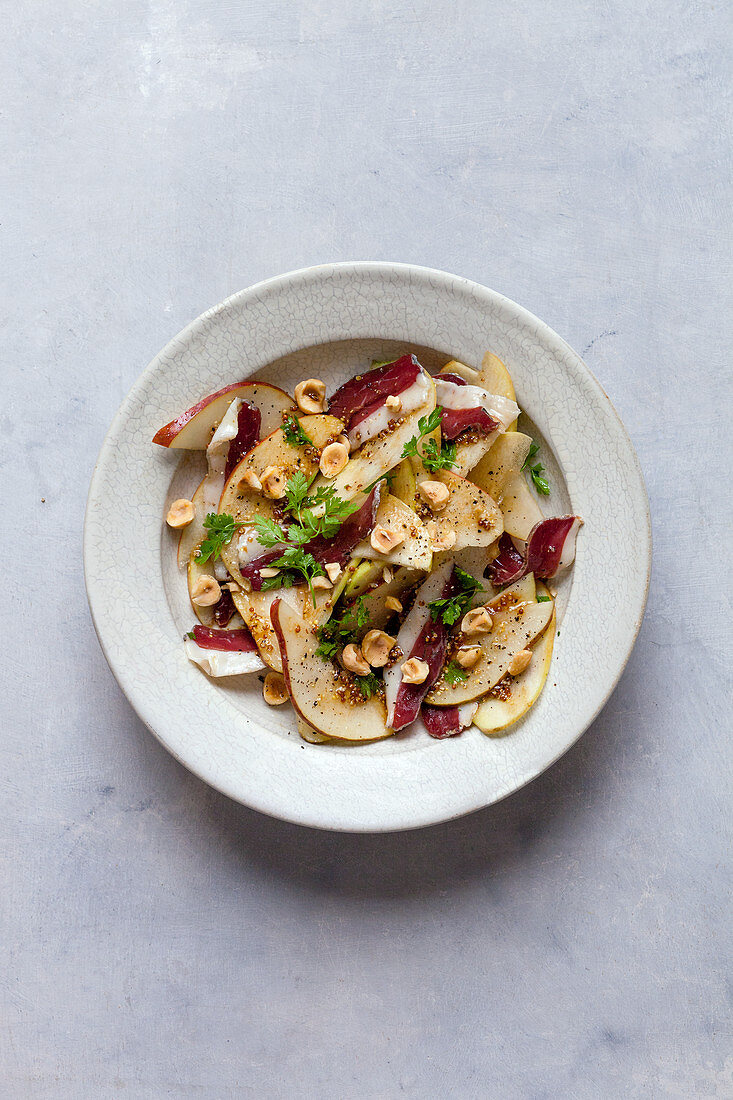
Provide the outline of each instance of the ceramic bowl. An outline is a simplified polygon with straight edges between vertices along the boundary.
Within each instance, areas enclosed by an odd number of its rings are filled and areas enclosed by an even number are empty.
[[[479,809],[509,795],[547,768],[576,741],[609,698],[630,655],[643,616],[649,576],[651,547],[648,501],[636,454],[611,402],[576,353],[542,321],[496,292],[453,275],[403,264],[362,262],[318,266],[274,278],[232,296],[194,321],[152,361],[123,403],[104,441],[91,482],[84,532],[84,559],[88,596],[97,633],[111,669],[139,717],[175,757],[214,788],[261,812],[309,826],[348,831],[388,831],[428,825]],[[270,708],[263,702],[258,676],[211,681],[185,658],[181,639],[193,622],[184,579],[175,566],[175,538],[162,521],[171,500],[192,492],[203,471],[203,455],[163,449],[150,442],[156,429],[208,393],[252,375],[290,390],[302,377],[322,377],[332,389],[374,359],[413,350],[429,370],[452,358],[477,366],[488,348],[508,365],[525,419],[519,423],[540,442],[553,494],[542,504],[546,515],[573,511],[583,517],[575,565],[559,585],[558,614],[561,619],[550,674],[537,704],[502,738],[489,738],[474,727],[444,742],[407,734],[366,746],[307,745],[299,738],[290,707]]]

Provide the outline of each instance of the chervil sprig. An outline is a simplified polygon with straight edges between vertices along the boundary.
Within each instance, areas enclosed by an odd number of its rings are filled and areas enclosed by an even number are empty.
[[[300,423],[292,414],[288,414],[283,423],[283,432],[287,443],[293,447],[306,446],[312,445],[312,440],[307,436]]]
[[[550,495],[550,490],[549,483],[542,475],[544,472],[544,466],[539,462],[532,464],[531,460],[539,453],[539,444],[532,442],[526,459],[521,469],[528,469],[533,483],[537,491],[542,495]]]
[[[319,643],[316,654],[326,660],[335,658],[346,645],[355,640],[357,631],[368,622],[369,612],[365,605],[363,597],[359,597],[356,603],[342,611],[340,615],[334,615],[318,630],[317,635]]]
[[[441,406],[437,406],[428,416],[418,419],[418,434],[414,436],[403,445],[402,457],[418,456],[418,444],[423,437],[432,433],[440,426],[441,418],[443,410]]]
[[[456,457],[457,453],[457,446],[455,442],[443,442],[440,448],[434,439],[428,439],[423,447],[422,462],[427,472],[432,473],[439,469],[447,469],[458,465]]]
[[[468,678],[468,673],[461,668],[455,660],[451,660],[445,667],[443,671],[443,676],[445,680],[450,686],[454,686],[460,682],[465,682]]]
[[[431,617],[434,621],[441,621],[448,626],[454,625],[464,614],[475,592],[483,586],[472,576],[456,565],[455,570],[455,576],[462,590],[452,597],[438,599],[428,604]]]
[[[230,542],[238,526],[232,516],[225,513],[220,514],[208,513],[203,522],[203,526],[208,532],[208,537],[204,539],[196,555],[196,560],[202,564],[210,560],[215,561],[220,557],[223,547]]]

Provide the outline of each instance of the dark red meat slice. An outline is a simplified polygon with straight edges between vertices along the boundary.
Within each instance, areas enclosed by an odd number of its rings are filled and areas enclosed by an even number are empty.
[[[467,409],[449,409],[443,408],[440,425],[442,437],[449,441],[455,440],[460,434],[469,429],[477,430],[483,434],[489,435],[500,426],[499,421],[494,420],[481,406]]]
[[[198,624],[193,627],[193,639],[200,648],[224,651],[253,652],[257,649],[256,645],[249,631],[245,628],[233,630],[219,630]]]
[[[371,530],[374,525],[383,483],[380,482],[368,495],[361,507],[344,522],[335,536],[329,539],[319,536],[303,545],[303,550],[311,555],[322,564],[336,562],[342,566],[348,561],[354,548]],[[250,580],[255,591],[261,590],[262,584],[261,569],[269,565],[282,555],[283,548],[275,548],[254,559],[241,568],[242,575]]]
[[[458,707],[435,707],[423,703],[421,710],[421,716],[430,736],[436,739],[442,739],[455,736],[461,732],[460,720]]]
[[[251,405],[244,400],[238,412],[237,425],[237,435],[230,441],[225,470],[225,476],[227,480],[236,465],[254,446],[260,440],[261,414],[259,408]]]
[[[536,577],[546,579],[555,575],[559,566],[566,540],[572,531],[576,530],[580,522],[578,517],[573,515],[546,519],[537,523],[531,531],[523,555],[518,551],[509,536],[504,532],[499,543],[499,554],[489,565],[486,572],[495,586],[500,587],[512,583],[532,571]]]
[[[232,597],[231,592],[227,589],[223,589],[220,598],[213,611],[214,620],[219,627],[225,627],[234,615],[236,609]]]
[[[450,372],[444,373],[442,372],[436,376],[436,381],[447,381],[457,385],[464,386],[468,384],[464,378],[457,374]]]
[[[351,379],[338,389],[331,398],[329,404],[329,413],[343,421],[348,429],[363,420],[384,403],[388,396],[401,394],[414,383],[422,369],[416,357],[412,355],[406,355],[393,362]]]

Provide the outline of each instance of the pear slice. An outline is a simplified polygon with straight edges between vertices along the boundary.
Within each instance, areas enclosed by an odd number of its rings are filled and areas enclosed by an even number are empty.
[[[531,648],[533,653],[532,660],[525,671],[509,682],[507,698],[495,698],[490,695],[482,699],[473,721],[483,732],[491,736],[501,736],[529,710],[539,696],[547,678],[551,664],[556,628],[556,618],[554,610],[548,626]],[[552,599],[548,590],[541,582],[537,582],[537,592],[548,600]]]
[[[309,625],[316,630],[331,617],[334,608],[345,588],[358,569],[360,559],[356,555],[349,562],[331,589],[315,589],[315,607],[309,592],[304,590],[303,597],[303,615]]]
[[[391,580],[381,584],[362,596],[363,605],[368,615],[366,625],[356,631],[357,636],[363,636],[368,630],[377,629],[383,629],[395,613],[385,606],[385,601],[390,595],[399,598],[409,589],[425,578],[419,571],[404,567],[395,571]]]
[[[379,582],[382,576],[384,566],[381,561],[359,561],[356,569],[345,586],[343,593],[345,599],[350,600],[354,599],[368,591],[374,584]]]
[[[362,446],[349,461],[343,471],[334,478],[326,479],[320,474],[314,483],[314,490],[321,486],[331,486],[342,500],[350,500],[400,463],[402,459],[405,444],[419,433],[418,421],[431,413],[435,406],[435,389],[431,376],[424,374],[429,383],[423,404],[391,424],[388,428]],[[339,422],[341,430],[344,426]]]
[[[207,396],[159,430],[152,441],[167,448],[204,450],[208,446],[214,430],[224,415],[227,408],[235,398],[240,397],[260,410],[262,434],[266,434],[275,430],[282,419],[282,414],[295,406],[293,399],[281,389],[268,383],[256,382],[244,382],[232,384]]]
[[[357,741],[373,741],[391,736],[394,732],[386,726],[386,707],[380,694],[366,700],[361,699],[358,689],[351,684],[347,673],[338,671],[335,666],[316,655],[318,641],[314,632],[297,612],[282,600],[276,600],[272,608],[272,621],[279,641],[284,675],[292,703],[300,718],[319,734],[340,740]]]
[[[510,477],[504,487],[500,503],[504,524],[504,530],[510,535],[526,542],[534,526],[543,520],[544,516],[526,481],[525,475],[520,472]]]
[[[416,502],[416,481],[415,472],[408,458],[404,458],[393,471],[394,476],[391,480],[390,491],[392,496],[403,502],[414,511]]]
[[[297,613],[302,614],[304,599],[309,598],[308,593],[301,588],[294,587],[275,591],[248,592],[242,591],[232,593],[233,602],[248,627],[257,646],[262,660],[275,671],[282,672],[280,649],[271,620],[271,608],[276,599],[280,598],[289,603]]]
[[[376,560],[391,565],[401,565],[428,572],[431,566],[432,554],[430,538],[426,528],[416,514],[409,506],[390,494],[383,494],[376,515],[376,524],[380,524],[401,537],[403,541],[387,554],[377,551],[373,548],[369,539],[365,539],[356,546],[353,552],[355,556],[369,560]]]
[[[529,452],[532,441],[530,437],[520,432],[508,431],[499,436],[485,457],[477,464],[471,475],[471,480],[491,496],[497,503],[501,501],[506,484],[512,477],[520,472]]]
[[[483,385],[480,373],[472,367],[455,360],[451,360],[441,369],[440,374],[454,374],[464,379],[465,382],[470,385]],[[499,391],[489,391],[493,393]]]
[[[493,618],[493,627],[490,633],[467,637],[457,632],[456,640],[463,644],[480,645],[483,651],[481,659],[468,673],[467,680],[450,685],[442,677],[426,697],[426,703],[439,706],[457,706],[477,699],[489,692],[506,674],[513,658],[532,643],[545,629],[552,618],[554,607],[552,602],[534,602],[534,577],[528,586],[518,582],[506,589],[486,604]]]
[[[178,540],[177,557],[178,566],[182,570],[187,568],[192,554],[198,547],[205,537],[206,533],[203,523],[206,515],[205,498],[205,477],[195,491],[191,498],[195,513],[192,522],[182,529]]]
[[[297,727],[299,735],[305,741],[311,744],[316,744],[329,743],[332,739],[319,733],[314,729],[297,714]]]
[[[435,513],[435,522],[440,529],[450,529],[456,532],[456,541],[453,547],[453,553],[470,546],[488,546],[497,539],[503,531],[503,522],[500,510],[490,495],[474,484],[472,480],[465,479],[455,474],[443,470],[429,476],[431,480],[439,480],[448,487],[450,495],[447,505],[440,511]]]
[[[250,471],[260,477],[267,467],[272,466],[282,470],[287,480],[300,470],[309,479],[318,471],[319,453],[327,443],[336,438],[343,428],[342,422],[333,417],[321,414],[299,418],[300,426],[312,442],[312,446],[294,446],[288,443],[281,427],[273,432],[254,447],[233,470],[224,487],[219,504],[219,512],[232,515],[236,523],[246,526],[255,515],[274,518],[276,502],[249,487],[242,479],[245,472]],[[222,557],[233,579],[243,583],[239,569],[238,542],[236,535],[222,551]]]

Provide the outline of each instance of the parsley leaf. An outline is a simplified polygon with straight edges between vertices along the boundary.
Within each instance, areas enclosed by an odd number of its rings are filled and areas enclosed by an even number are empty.
[[[193,630],[189,631],[191,632],[186,632],[184,636],[185,637],[193,640],[195,639],[195,635]]]
[[[264,548],[271,548],[287,541],[287,537],[283,528],[272,519],[267,517],[257,515],[252,518],[251,525],[255,531],[257,540]]]
[[[466,681],[468,678],[468,673],[461,668],[455,660],[451,660],[445,667],[443,671],[443,676],[446,682],[451,686],[455,686],[457,683]]]
[[[551,602],[551,596],[538,594],[536,597],[536,602],[540,603],[547,602]]]
[[[433,473],[439,469],[446,469],[458,465],[456,458],[457,446],[455,442],[445,442],[439,447],[434,439],[428,439],[423,450],[422,461],[423,465],[428,472]]]
[[[539,453],[539,445],[532,441],[527,457],[521,469],[528,469],[533,483],[538,493],[542,495],[550,495],[550,490],[549,483],[543,475],[545,467],[539,462],[532,464],[531,460]]]
[[[385,366],[390,365],[396,362],[396,359],[381,360],[375,359],[371,359],[370,369],[374,369]]]
[[[307,436],[299,422],[293,414],[288,414],[283,423],[283,432],[287,443],[293,447],[297,447],[305,445],[313,445],[311,439]]]
[[[221,554],[222,547],[230,542],[238,526],[231,515],[225,514],[208,513],[203,522],[203,526],[209,533],[208,537],[203,541],[196,555],[196,560],[200,563],[204,563],[210,560],[216,561]]]
[[[423,437],[430,434],[437,429],[440,425],[442,413],[442,406],[437,406],[428,416],[418,419],[418,434],[414,436],[403,445],[402,457],[418,456],[418,452],[417,448],[420,441]]]
[[[317,632],[319,644],[315,654],[327,660],[335,658],[344,647],[355,639],[356,631],[367,623],[369,619],[369,613],[362,596],[352,605],[342,611],[340,615],[333,615]]]
[[[363,676],[355,676],[356,684],[364,700],[368,700],[378,691],[380,682],[379,678],[372,672]]]
[[[315,596],[312,585],[312,577],[325,575],[325,571],[322,565],[309,553],[305,552],[301,547],[287,546],[280,557],[269,563],[270,567],[277,568],[288,571],[285,575],[281,574],[271,578],[265,578],[262,582],[262,589],[293,586],[294,578],[290,574],[299,573],[307,584],[315,607]]]
[[[452,626],[463,616],[475,592],[483,586],[470,574],[456,566],[454,572],[455,577],[462,591],[449,598],[438,599],[428,604],[431,617],[434,621],[441,620],[446,626]]]

